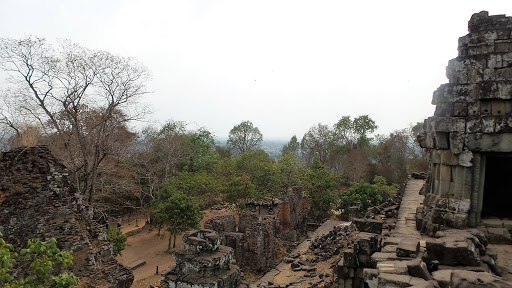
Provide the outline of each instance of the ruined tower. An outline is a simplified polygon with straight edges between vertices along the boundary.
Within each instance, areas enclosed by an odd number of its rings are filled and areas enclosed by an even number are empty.
[[[440,86],[433,94],[432,104],[436,105],[435,114],[424,121],[424,133],[419,137],[420,145],[428,151],[428,158],[430,165],[430,178],[426,185],[424,206],[418,215],[417,223],[418,229],[431,234],[444,226],[457,228],[472,227],[479,225],[483,219],[490,217],[498,221],[512,217],[512,193],[509,182],[512,178],[512,115],[512,18],[504,15],[489,16],[486,10],[473,15],[468,24],[469,33],[458,40],[458,57],[449,61],[446,71],[449,82]]]

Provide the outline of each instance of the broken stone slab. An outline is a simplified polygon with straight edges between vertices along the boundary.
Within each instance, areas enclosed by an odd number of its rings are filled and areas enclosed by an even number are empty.
[[[410,276],[421,278],[428,281],[433,279],[429,271],[428,270],[425,262],[418,258],[407,262],[406,263],[408,270]]]
[[[426,241],[427,258],[431,260],[437,260],[440,265],[448,265],[455,266],[459,265],[468,266],[480,266],[481,262],[476,247],[471,240],[459,241],[451,236],[449,237],[444,237],[441,239],[430,239]]]
[[[379,274],[382,273],[398,274],[403,275],[408,275],[408,272],[407,261],[383,261],[378,263],[377,264],[377,268],[379,272]]]
[[[381,252],[388,253],[396,253],[397,247],[397,245],[386,245],[388,246],[384,246],[381,250]]]
[[[363,271],[363,279],[368,288],[378,288],[378,276],[379,274],[378,269],[364,268]]]
[[[506,228],[487,228],[486,231],[487,231],[486,235],[489,242],[489,243],[494,244],[512,244],[512,238],[510,233],[508,229]]]
[[[488,272],[490,271],[488,266],[484,263],[483,263],[479,266],[456,266],[442,265],[438,265],[438,270],[461,270],[477,272]]]
[[[402,275],[385,273],[381,273],[378,277],[378,288],[402,288],[414,286],[419,287],[432,287],[427,285],[434,285],[433,287],[436,287],[434,282],[427,281],[423,279],[406,275]]]
[[[412,259],[408,257],[400,257],[396,256],[396,253],[389,253],[377,252],[373,254],[372,253],[371,259],[372,263],[377,263],[385,261],[390,261],[407,260],[407,261]]]
[[[479,252],[479,255],[485,255],[486,248],[488,241],[484,233],[477,229],[467,229],[463,230],[455,229],[448,229],[450,230],[440,231],[436,232],[435,237],[443,239],[446,237],[448,237],[453,240],[460,241],[465,241],[466,239],[471,240]]]
[[[493,275],[489,273],[456,270],[451,273],[450,282],[450,288],[474,288],[485,287],[508,288],[512,288],[512,283],[506,281],[499,277]]]
[[[418,255],[420,247],[419,242],[419,240],[410,238],[405,238],[397,245],[396,254],[399,257],[409,257],[414,258]]]
[[[439,284],[435,281],[433,280],[429,280],[424,282],[416,283],[413,285],[408,288],[440,288]]]
[[[354,218],[352,221],[355,225],[358,231],[363,232],[365,232],[377,234],[381,234],[382,232],[383,220],[367,219]]]
[[[433,279],[438,283],[441,288],[450,288],[450,283],[451,273],[455,270],[437,270],[439,271],[434,271],[432,274]]]

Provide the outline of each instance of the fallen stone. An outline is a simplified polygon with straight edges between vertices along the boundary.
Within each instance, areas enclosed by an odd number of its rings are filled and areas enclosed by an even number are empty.
[[[459,265],[464,266],[480,266],[481,262],[474,244],[470,240],[462,241],[458,241],[449,237],[444,237],[441,239],[432,239],[426,241],[426,250],[428,259],[438,261],[440,265],[446,265],[455,266]]]
[[[441,288],[450,288],[450,283],[451,273],[455,270],[437,270],[439,271],[434,271],[432,274],[433,279],[438,283]]]
[[[430,273],[427,268],[426,264],[420,259],[419,258],[407,262],[406,264],[410,276],[421,278],[428,281],[433,279]]]
[[[474,288],[485,287],[508,288],[512,288],[512,283],[506,281],[499,277],[493,275],[489,273],[481,272],[477,272],[456,270],[452,272],[450,280],[450,288]]]
[[[363,270],[363,279],[366,284],[368,287],[369,288],[378,288],[378,277],[379,273],[377,269],[365,268]]]
[[[384,261],[377,263],[377,268],[380,274],[381,273],[388,273],[393,274],[408,275],[408,272],[407,261]]]
[[[419,240],[415,239],[404,239],[397,245],[396,254],[399,257],[409,257],[414,258],[418,255],[420,247],[419,242]]]
[[[486,235],[489,242],[489,243],[494,244],[512,244],[512,238],[510,233],[508,229],[506,228],[487,228],[487,233]]]
[[[381,234],[383,225],[383,221],[379,220],[370,219],[366,219],[354,218],[352,221],[355,225],[358,231],[363,232],[365,232],[377,234]]]

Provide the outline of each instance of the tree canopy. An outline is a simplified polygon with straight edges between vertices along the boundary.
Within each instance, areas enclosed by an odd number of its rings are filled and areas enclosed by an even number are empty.
[[[252,122],[248,121],[244,121],[239,124],[234,126],[229,133],[229,137],[227,142],[235,154],[242,154],[246,152],[254,149],[258,147],[263,140],[263,136],[257,127],[254,126]]]

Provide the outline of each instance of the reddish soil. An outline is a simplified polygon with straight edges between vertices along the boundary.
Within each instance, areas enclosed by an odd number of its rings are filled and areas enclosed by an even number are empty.
[[[145,260],[146,264],[134,270],[134,282],[131,288],[146,288],[150,285],[157,286],[160,281],[160,276],[155,274],[157,264],[159,268],[159,274],[164,272],[169,268],[175,264],[174,259],[172,256],[172,251],[183,247],[182,241],[182,235],[178,236],[176,242],[176,248],[172,249],[168,252],[167,249],[169,233],[162,229],[161,236],[157,236],[158,229],[148,225],[138,234],[128,237],[125,250],[122,251],[122,255],[117,257],[118,261],[127,267],[131,267]],[[144,223],[144,218],[142,214],[131,216],[130,220],[123,218],[122,231],[125,233],[140,227],[135,227],[135,220],[137,216],[138,224],[141,225]],[[206,220],[215,216],[229,214],[233,212],[226,210],[206,210],[201,221],[201,228]],[[116,222],[109,225],[116,225]]]

